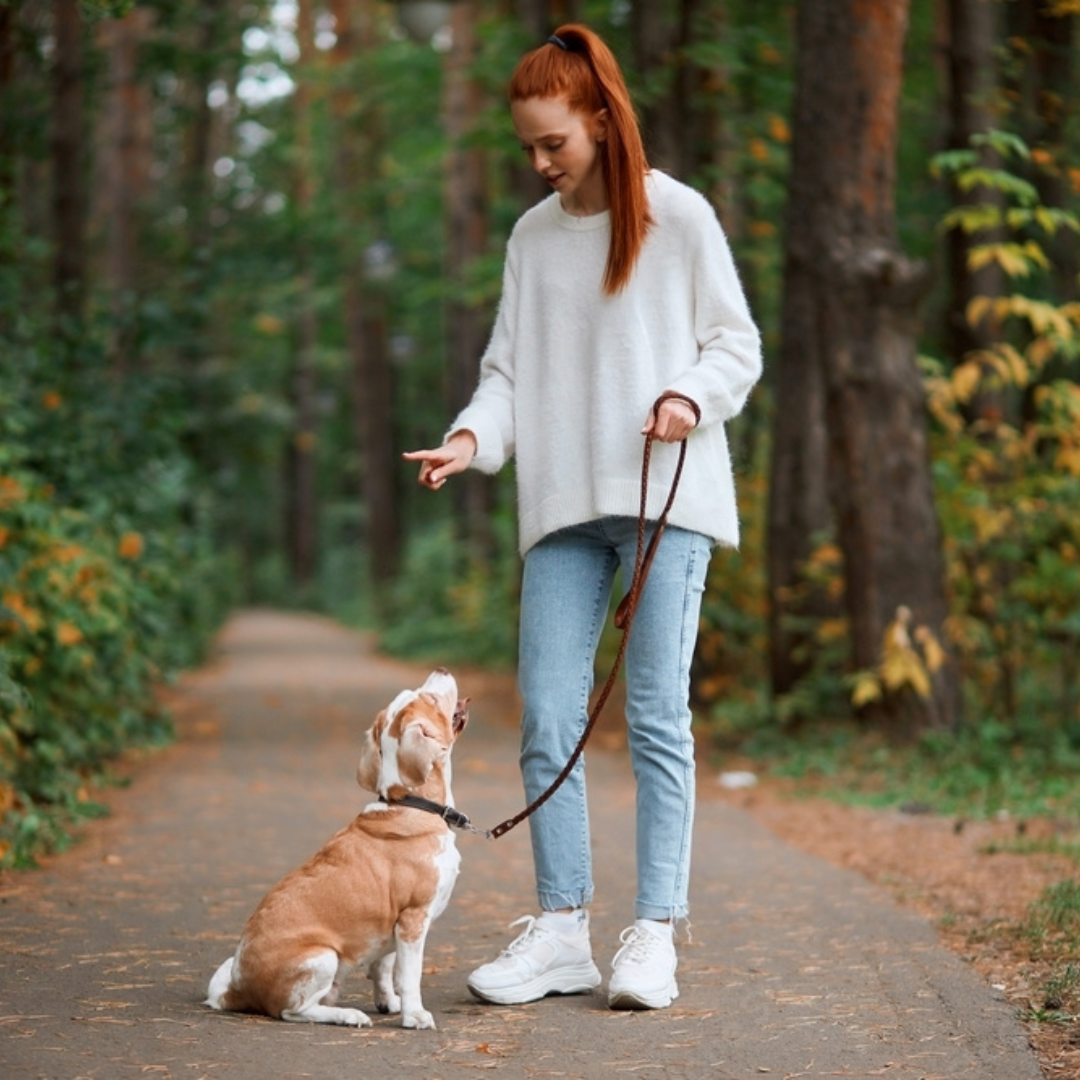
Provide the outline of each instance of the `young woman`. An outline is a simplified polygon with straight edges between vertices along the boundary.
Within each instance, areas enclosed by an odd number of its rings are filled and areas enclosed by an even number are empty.
[[[521,766],[528,801],[543,793],[568,761],[587,720],[595,653],[617,568],[628,583],[634,563],[644,433],[667,445],[690,437],[682,482],[636,613],[626,655],[628,741],[637,786],[635,923],[623,932],[608,989],[612,1008],[666,1008],[677,995],[673,921],[686,918],[695,781],[688,679],[710,549],[739,542],[735,495],[724,424],[739,412],[761,371],[760,344],[725,238],[709,203],[692,189],[648,167],[631,101],[615,58],[598,36],[581,25],[567,25],[519,62],[509,87],[513,126],[532,167],[552,186],[553,194],[520,217],[508,242],[502,299],[475,395],[451,426],[443,446],[404,455],[420,463],[419,482],[434,490],[469,466],[491,473],[516,458],[520,546],[524,557],[518,675],[523,702]],[[583,759],[563,785],[530,819],[540,913],[498,958],[473,972],[467,985],[478,998],[505,1005],[591,990],[602,981],[591,952],[587,907],[594,894]],[[652,457],[648,515],[655,521],[667,496],[679,448],[657,444]]]

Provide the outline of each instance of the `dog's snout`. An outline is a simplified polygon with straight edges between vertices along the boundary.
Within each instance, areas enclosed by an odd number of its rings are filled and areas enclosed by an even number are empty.
[[[452,715],[458,698],[458,693],[456,680],[446,669],[438,668],[432,671],[421,689],[432,694],[439,699],[442,707],[448,716]]]

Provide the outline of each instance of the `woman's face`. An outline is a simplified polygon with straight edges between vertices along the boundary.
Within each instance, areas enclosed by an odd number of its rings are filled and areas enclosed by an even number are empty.
[[[607,134],[607,110],[589,114],[570,110],[564,98],[555,98],[531,98],[513,102],[510,107],[513,126],[532,167],[558,192],[562,206],[568,213],[591,214],[607,210],[608,202],[599,149]]]

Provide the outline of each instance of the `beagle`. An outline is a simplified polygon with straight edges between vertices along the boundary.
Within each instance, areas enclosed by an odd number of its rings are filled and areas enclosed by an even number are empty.
[[[446,908],[461,861],[449,821],[467,821],[452,804],[450,751],[467,722],[466,701],[458,701],[456,681],[440,668],[419,689],[403,691],[380,713],[366,736],[357,771],[359,785],[379,796],[305,864],[290,873],[267,894],[247,922],[234,955],[222,963],[210,981],[206,1003],[213,1009],[262,1013],[285,1020],[370,1027],[371,1020],[362,1010],[336,1006],[343,978],[356,965],[365,966],[374,983],[376,1008],[382,1013],[400,1012],[403,1028],[435,1029],[434,1017],[423,1007],[420,988],[424,943],[432,921]]]

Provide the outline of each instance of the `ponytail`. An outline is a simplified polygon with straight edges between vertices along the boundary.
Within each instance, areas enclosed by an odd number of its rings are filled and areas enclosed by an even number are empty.
[[[630,96],[617,61],[603,39],[579,23],[561,26],[548,42],[526,54],[517,65],[509,85],[510,102],[564,97],[570,110],[590,114],[606,109],[608,114],[607,136],[599,147],[611,218],[609,251],[603,281],[604,293],[614,295],[627,285],[652,222],[645,185],[648,164]]]

